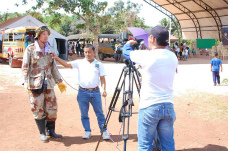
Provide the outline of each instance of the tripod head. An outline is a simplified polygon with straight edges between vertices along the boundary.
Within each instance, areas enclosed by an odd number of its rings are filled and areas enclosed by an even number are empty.
[[[127,59],[123,59],[123,62],[127,65],[125,66],[130,66],[128,65],[133,66],[135,65],[135,63]]]

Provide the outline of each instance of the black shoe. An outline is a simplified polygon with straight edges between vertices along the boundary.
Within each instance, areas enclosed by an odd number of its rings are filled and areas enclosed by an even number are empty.
[[[42,120],[35,120],[39,130],[40,134],[40,139],[41,141],[46,143],[49,142],[48,138],[46,137],[45,128],[45,119],[40,119]]]
[[[55,133],[55,121],[47,121],[46,128],[47,126],[47,134],[49,135],[46,135],[54,138],[62,138],[62,135],[58,134]]]

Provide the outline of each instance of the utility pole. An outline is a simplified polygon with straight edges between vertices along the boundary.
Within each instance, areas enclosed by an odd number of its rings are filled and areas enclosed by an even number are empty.
[[[169,31],[169,46],[171,46],[170,42],[171,32],[171,25],[172,21],[170,17],[169,20],[169,24],[170,22]]]

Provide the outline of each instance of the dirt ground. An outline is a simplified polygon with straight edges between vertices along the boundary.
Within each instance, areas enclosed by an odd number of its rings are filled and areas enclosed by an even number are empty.
[[[0,116],[0,151],[38,151],[42,150],[55,151],[94,151],[100,136],[97,120],[91,107],[89,113],[92,131],[92,136],[88,141],[81,138],[84,132],[80,119],[80,113],[76,98],[78,92],[68,86],[67,91],[61,94],[56,85],[55,90],[58,102],[58,118],[56,122],[56,132],[64,136],[62,140],[50,139],[50,143],[40,143],[38,130],[30,110],[30,105],[27,94],[21,85],[22,79],[20,68],[11,68],[5,63],[0,63]],[[174,82],[174,94],[175,110],[177,115],[177,119],[174,126],[175,132],[175,145],[177,151],[228,151],[228,87],[224,83],[220,86],[213,86],[212,78],[210,70],[209,59],[207,56],[198,56],[195,58],[189,58],[188,61],[179,61],[178,73]],[[108,112],[108,108],[119,77],[124,64],[115,62],[112,57],[103,61],[107,76],[106,77],[108,95],[106,99],[102,98],[103,104],[104,112]],[[121,123],[118,122],[118,113],[113,111],[108,126],[108,130],[114,142],[110,141],[101,141],[99,146],[98,151],[112,151],[123,150],[123,145]],[[130,120],[129,138],[127,142],[127,151],[137,151],[137,114],[134,113]],[[77,70],[65,69],[62,66],[58,65],[59,70],[65,80],[73,86],[77,88]],[[228,60],[223,61],[224,70],[221,74],[221,80],[228,77]],[[137,113],[139,98],[136,91],[134,93],[134,103],[133,112]],[[116,106],[116,110],[120,110],[122,95],[117,102]],[[69,58],[71,61],[75,59],[81,59],[74,56]]]

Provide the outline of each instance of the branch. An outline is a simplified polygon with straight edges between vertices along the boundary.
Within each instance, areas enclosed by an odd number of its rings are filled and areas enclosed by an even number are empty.
[[[94,33],[98,32],[89,24],[88,24],[89,22],[90,21],[86,18],[85,18],[81,15],[78,13],[74,12],[72,13],[78,16],[87,23],[89,27]],[[88,17],[88,16],[87,15],[87,17]]]

